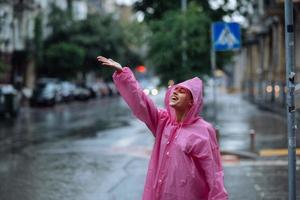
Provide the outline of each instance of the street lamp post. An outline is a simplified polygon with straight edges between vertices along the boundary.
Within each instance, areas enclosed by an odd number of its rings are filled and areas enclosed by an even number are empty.
[[[211,46],[211,65],[212,81],[212,89],[213,107],[213,119],[215,124],[214,124],[217,128],[217,110],[216,93],[216,79],[215,75],[216,67],[216,54],[213,43]],[[213,32],[213,28],[211,28],[211,32]]]
[[[183,48],[181,53],[182,55],[181,54],[182,60],[182,66],[185,67],[186,67],[187,56],[186,51],[186,36],[185,25],[183,25],[184,29],[183,27],[182,34],[182,46]],[[187,7],[187,0],[181,0],[181,9],[184,14],[186,13]]]
[[[292,0],[285,0],[285,37],[286,69],[286,84],[288,88],[288,94],[286,95],[287,109],[287,114],[288,146],[288,200],[296,200],[296,134],[295,113],[296,110],[295,105],[295,98],[294,94],[295,88],[295,83],[294,60],[294,33],[293,10],[293,4]]]

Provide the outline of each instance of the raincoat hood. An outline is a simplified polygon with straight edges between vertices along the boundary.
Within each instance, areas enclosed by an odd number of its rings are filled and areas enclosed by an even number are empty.
[[[194,122],[200,118],[199,113],[201,112],[203,103],[203,87],[202,80],[197,77],[193,78],[185,81],[172,86],[167,91],[165,97],[165,105],[168,112],[173,122],[176,122],[176,118],[175,109],[173,108],[169,105],[170,101],[170,97],[172,94],[175,88],[179,86],[183,87],[187,89],[191,92],[193,99],[193,104],[189,111],[186,114],[182,122],[182,124],[190,124]]]

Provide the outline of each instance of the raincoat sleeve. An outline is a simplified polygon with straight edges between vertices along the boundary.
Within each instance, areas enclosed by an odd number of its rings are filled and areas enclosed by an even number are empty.
[[[209,188],[209,191],[208,200],[228,200],[228,195],[226,190],[224,186],[224,174],[221,162],[221,158],[219,149],[218,145],[214,139],[209,137],[205,139],[200,139],[193,144],[195,144],[193,148],[193,153],[196,158],[195,161],[196,165],[202,169],[203,169]]]
[[[153,102],[143,91],[140,87],[132,72],[128,67],[124,67],[120,73],[116,71],[113,75],[113,79],[116,86],[121,95],[129,106],[135,116],[146,124],[153,134],[156,137],[156,130],[160,114],[164,111],[157,109]]]

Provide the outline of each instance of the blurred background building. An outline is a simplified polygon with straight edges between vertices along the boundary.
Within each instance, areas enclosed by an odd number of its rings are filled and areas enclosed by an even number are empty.
[[[0,0],[0,50],[1,62],[3,66],[6,66],[5,73],[1,73],[0,82],[5,83],[20,84],[26,87],[33,88],[35,80],[35,58],[32,54],[34,48],[35,48],[33,40],[35,40],[36,29],[35,28],[36,22],[38,15],[42,20],[42,39],[45,40],[52,32],[48,25],[48,19],[52,3],[61,9],[67,11],[68,9],[72,11],[73,20],[82,20],[86,19],[89,13],[107,14],[110,13],[120,19],[130,20],[132,13],[130,6],[122,5],[118,4],[114,1],[110,0]]]
[[[0,44],[1,56],[3,61],[8,67],[7,71],[3,77],[2,76],[2,81],[15,83],[22,81],[25,79],[29,81],[28,73],[31,69],[30,65],[30,61],[26,58],[28,57],[27,50],[31,48],[28,41],[33,39],[34,29],[34,18],[38,12],[39,8],[37,3],[33,1],[19,1],[16,0],[12,1],[1,1],[0,12],[1,25],[0,36]]]
[[[285,51],[284,6],[284,0],[269,0],[267,1],[256,1],[253,6],[254,10],[252,16],[248,17],[249,22],[249,26],[244,34],[244,44],[242,49],[236,57],[235,78],[235,82],[236,86],[242,89],[243,93],[246,98],[262,107],[281,112],[284,112],[285,104],[286,87],[285,78]],[[294,14],[295,36],[295,64],[296,82],[298,82],[300,77],[299,73],[300,67],[300,24],[298,23],[300,19],[300,1],[294,1]]]

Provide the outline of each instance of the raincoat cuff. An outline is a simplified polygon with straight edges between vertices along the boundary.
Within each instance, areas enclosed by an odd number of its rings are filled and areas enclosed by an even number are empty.
[[[128,67],[124,67],[119,71],[116,70],[113,74],[113,78],[117,77],[125,72],[131,71],[130,70]]]

